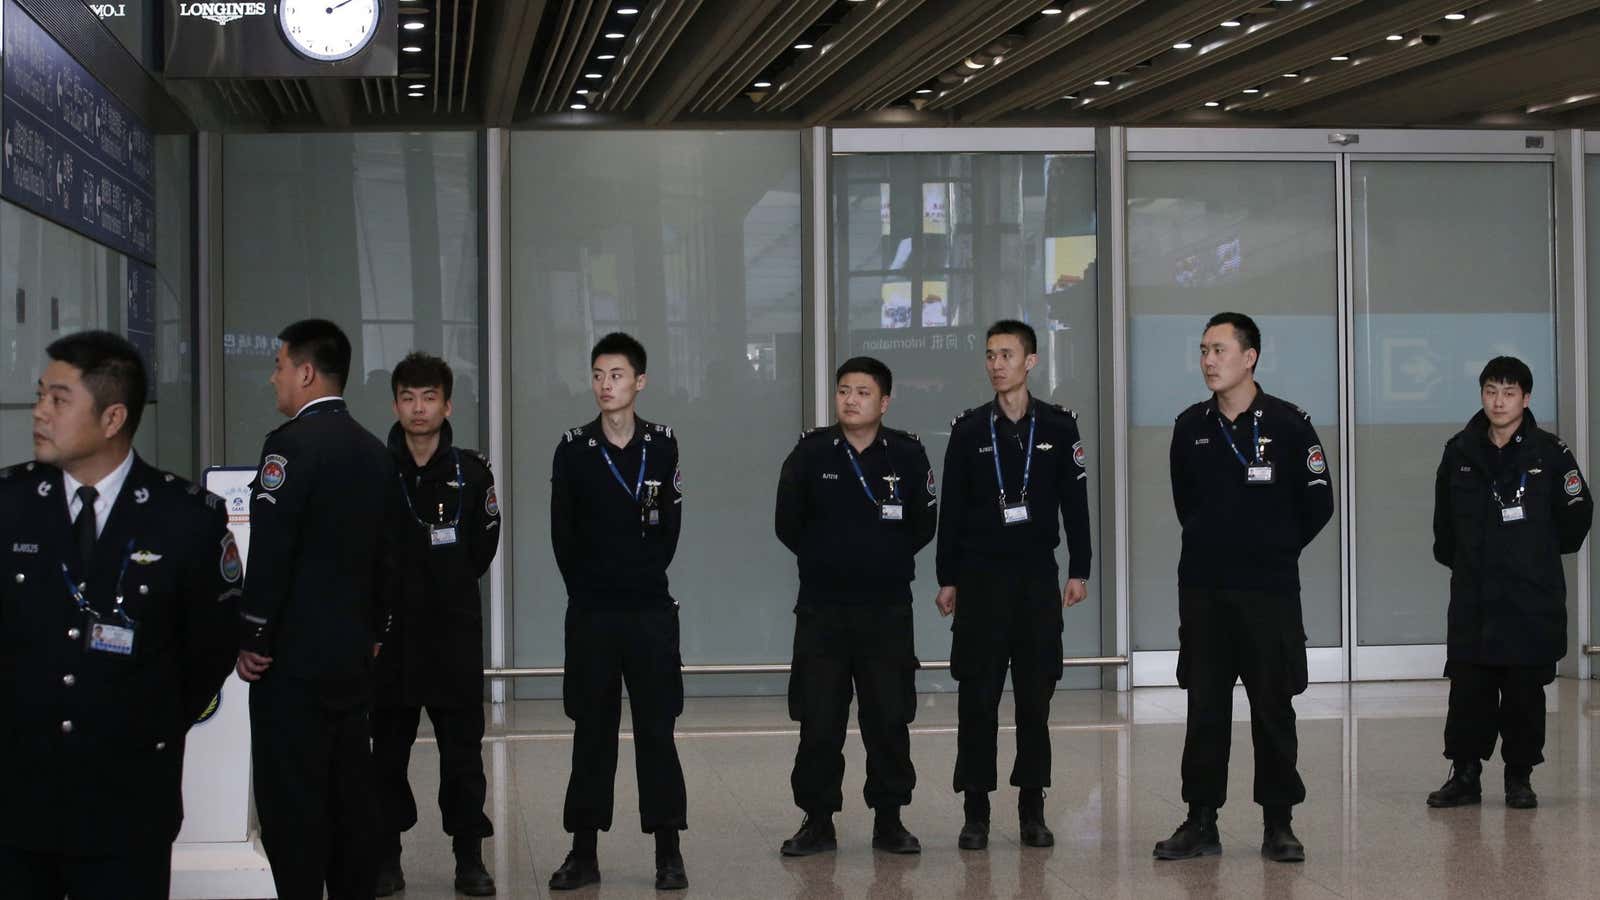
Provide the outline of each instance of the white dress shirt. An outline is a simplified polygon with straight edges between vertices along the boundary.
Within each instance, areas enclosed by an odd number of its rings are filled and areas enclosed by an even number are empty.
[[[97,492],[94,508],[97,536],[102,533],[111,510],[131,470],[135,458],[132,449],[120,465],[99,482],[93,485]],[[82,503],[77,494],[82,484],[63,470],[64,487],[68,504],[69,518],[75,522],[82,508]]]

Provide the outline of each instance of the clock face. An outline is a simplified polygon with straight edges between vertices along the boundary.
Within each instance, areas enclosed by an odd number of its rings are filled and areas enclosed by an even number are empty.
[[[380,16],[381,0],[280,0],[278,7],[280,28],[292,48],[310,59],[329,62],[347,59],[362,51],[375,35]]]

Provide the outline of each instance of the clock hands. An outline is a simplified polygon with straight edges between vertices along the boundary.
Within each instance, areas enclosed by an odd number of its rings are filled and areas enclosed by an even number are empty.
[[[344,6],[349,4],[353,0],[342,0],[342,1],[326,9],[326,14],[331,14],[336,10],[341,8]]]

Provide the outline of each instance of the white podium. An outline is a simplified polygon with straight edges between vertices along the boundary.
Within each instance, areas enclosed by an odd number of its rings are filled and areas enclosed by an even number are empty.
[[[250,731],[247,684],[231,673],[212,708],[190,731],[187,739],[183,777],[184,822],[173,850],[170,897],[182,900],[229,900],[277,897],[270,869],[255,826],[251,796]],[[249,484],[256,474],[253,467],[214,467],[205,472],[203,486],[224,499],[230,524],[243,561],[248,566],[249,540]]]

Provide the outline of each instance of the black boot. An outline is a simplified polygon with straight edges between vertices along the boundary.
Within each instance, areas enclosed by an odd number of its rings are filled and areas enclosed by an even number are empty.
[[[1156,843],[1153,854],[1156,859],[1167,860],[1179,860],[1205,856],[1218,855],[1222,852],[1217,825],[1217,809],[1208,807],[1191,806],[1188,816],[1169,839]]]
[[[1531,785],[1531,771],[1523,772],[1508,769],[1504,774],[1505,800],[1507,808],[1523,810],[1536,808],[1538,804],[1538,798]]]
[[[1292,830],[1290,807],[1268,807],[1265,812],[1264,833],[1261,851],[1263,856],[1275,862],[1302,862],[1306,859],[1303,845]]]
[[[781,855],[789,857],[802,857],[837,850],[836,832],[831,819],[831,813],[814,813],[806,815],[799,829],[794,836],[783,842],[780,849]]]
[[[1465,761],[1454,761],[1450,776],[1440,789],[1429,794],[1427,798],[1427,805],[1434,808],[1448,808],[1481,803],[1481,782],[1482,764],[1480,760],[1472,759]]]
[[[551,890],[560,891],[572,890],[591,884],[599,883],[601,878],[597,860],[597,836],[595,831],[582,831],[574,834],[573,848],[563,863],[551,876],[549,886]]]
[[[896,854],[919,854],[921,849],[919,840],[905,828],[900,818],[899,807],[880,807],[876,812],[872,843],[874,849]]]
[[[1045,823],[1044,808],[1045,791],[1039,788],[1030,788],[1021,790],[1018,803],[1021,842],[1024,846],[1040,848],[1053,846],[1055,842],[1054,835]]]
[[[483,863],[481,852],[482,839],[478,837],[455,837],[452,842],[456,865],[454,884],[455,890],[460,893],[471,897],[493,896],[496,892],[495,882]]]
[[[388,897],[405,889],[405,882],[400,862],[400,854],[397,849],[392,856],[385,858],[380,865],[376,886],[375,897]]]
[[[654,832],[656,844],[656,872],[655,889],[659,891],[676,890],[684,890],[689,886],[684,861],[680,851],[678,830],[674,827],[665,827]]]
[[[967,850],[983,850],[987,848],[989,835],[991,810],[987,792],[970,790],[965,793],[965,822],[958,838],[958,847]]]

